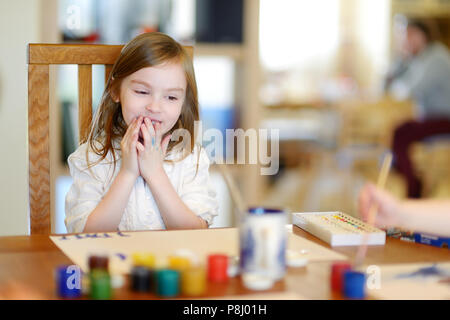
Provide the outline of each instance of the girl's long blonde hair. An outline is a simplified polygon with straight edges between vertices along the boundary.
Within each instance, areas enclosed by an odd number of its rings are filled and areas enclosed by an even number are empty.
[[[169,134],[178,129],[185,129],[189,131],[191,139],[190,143],[183,140],[183,144],[187,149],[183,158],[193,151],[195,142],[194,129],[194,121],[199,120],[198,101],[198,95],[192,59],[183,47],[168,35],[157,32],[140,34],[124,46],[110,73],[101,101],[92,122],[90,132],[87,138],[88,147],[86,153],[88,168],[102,161],[111,151],[115,169],[116,159],[116,154],[113,142],[122,138],[127,129],[122,113],[121,102],[114,102],[114,97],[119,97],[121,84],[124,78],[143,68],[156,66],[166,62],[180,63],[184,70],[187,83],[185,100],[178,120],[174,126],[167,134]],[[90,165],[88,154],[91,148],[100,158]],[[168,146],[167,153],[171,151],[178,142],[170,141]]]

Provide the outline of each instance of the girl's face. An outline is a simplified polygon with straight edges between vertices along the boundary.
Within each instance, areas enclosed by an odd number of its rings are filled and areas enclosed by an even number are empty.
[[[154,123],[159,122],[161,125],[161,134],[167,133],[176,123],[180,115],[185,98],[187,84],[184,71],[180,63],[172,63],[168,62],[156,66],[143,68],[124,78],[121,84],[119,97],[114,100],[121,103],[122,107],[122,114],[127,125],[140,116],[147,117]]]

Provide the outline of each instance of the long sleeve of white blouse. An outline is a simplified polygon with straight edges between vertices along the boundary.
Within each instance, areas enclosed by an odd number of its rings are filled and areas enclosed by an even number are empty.
[[[189,156],[186,160],[192,163],[189,165],[185,165],[183,174],[182,183],[179,194],[184,203],[196,214],[201,217],[207,222],[209,227],[212,223],[214,218],[218,213],[219,206],[216,198],[216,194],[210,180],[209,169],[210,161],[205,151],[202,147],[199,154],[198,148],[196,148],[194,153]]]
[[[109,169],[110,165],[105,164],[105,160],[88,169],[87,162],[85,158],[86,152],[87,144],[83,144],[73,153],[69,156],[68,161],[69,168],[73,181],[71,187],[66,195],[65,206],[66,217],[65,222],[68,233],[78,233],[83,231],[89,215],[96,207],[102,199],[106,192],[105,186],[107,185],[105,172]],[[93,153],[89,153],[90,161],[96,161],[98,157],[92,158]]]

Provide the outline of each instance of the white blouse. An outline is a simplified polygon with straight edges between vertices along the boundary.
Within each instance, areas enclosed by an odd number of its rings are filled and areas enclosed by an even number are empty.
[[[86,159],[86,150],[89,144],[85,143],[67,158],[73,183],[66,196],[65,207],[66,216],[65,223],[69,233],[78,233],[83,232],[89,214],[95,209],[110,187],[112,182],[119,171],[121,163],[120,156],[120,150],[116,151],[116,167],[114,171],[111,152],[99,163],[88,169]],[[195,146],[194,151],[181,161],[164,162],[163,167],[177,193],[185,204],[196,214],[205,220],[209,227],[212,223],[213,219],[218,213],[218,203],[215,192],[211,185],[209,175],[209,160],[204,149],[199,146]],[[166,229],[156,203],[149,188],[144,179],[139,176],[131,192],[129,200],[118,227],[120,231]],[[100,157],[90,149],[89,154],[89,162],[94,162]],[[165,159],[175,159],[169,156]]]

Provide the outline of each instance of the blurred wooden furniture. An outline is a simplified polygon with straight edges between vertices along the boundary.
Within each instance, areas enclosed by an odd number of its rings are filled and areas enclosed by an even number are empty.
[[[354,145],[378,146],[379,147],[390,148],[392,140],[393,133],[396,127],[402,123],[413,118],[413,105],[411,101],[397,101],[386,97],[376,102],[361,102],[357,101],[343,104],[339,107],[341,116],[341,129],[338,143],[340,147],[346,147]]]
[[[417,142],[412,145],[410,151],[412,161],[423,184],[423,190],[422,195],[426,198],[450,198],[450,139],[440,139],[433,141]]]
[[[28,44],[28,132],[29,148],[29,176],[30,230],[31,234],[49,234],[51,230],[50,199],[50,173],[49,140],[49,72],[50,65],[67,64],[78,64],[78,116],[79,144],[86,142],[92,118],[92,64],[105,65],[105,81],[107,80],[114,64],[123,46],[119,45],[75,44]],[[193,47],[185,47],[192,57]]]
[[[68,265],[72,264],[71,260],[57,248],[47,235],[0,237],[0,283],[0,287],[9,281],[20,282],[34,291],[38,291],[43,299],[57,299],[54,272],[59,265]],[[330,290],[330,279],[331,261],[325,262],[311,262],[304,268],[288,268],[285,277],[269,290],[257,293],[274,292],[294,292],[308,299],[343,299],[341,295]],[[392,264],[396,263],[449,262],[449,253],[448,249],[407,242],[387,237],[385,246],[369,246],[365,263],[369,265]],[[217,297],[252,294],[256,292],[247,289],[243,286],[239,277],[234,277],[226,284],[214,284],[208,283],[206,297]],[[345,255],[352,261],[357,251],[357,247],[343,247],[331,248],[328,244],[295,226],[293,226],[293,233]],[[122,288],[114,289],[114,299],[160,299],[151,293],[135,293],[130,290],[128,280]],[[196,230],[200,233],[205,230]]]
[[[392,141],[395,129],[401,124],[413,118],[413,104],[410,100],[402,101],[397,101],[387,96],[375,102],[355,101],[339,105],[340,119],[340,130],[338,140],[339,155],[341,160],[345,160],[345,164],[351,171],[371,181],[375,182],[377,177],[380,163],[385,153],[391,149]],[[387,189],[402,198],[406,195],[406,183],[403,177],[398,174],[395,170],[391,170],[387,185]]]

